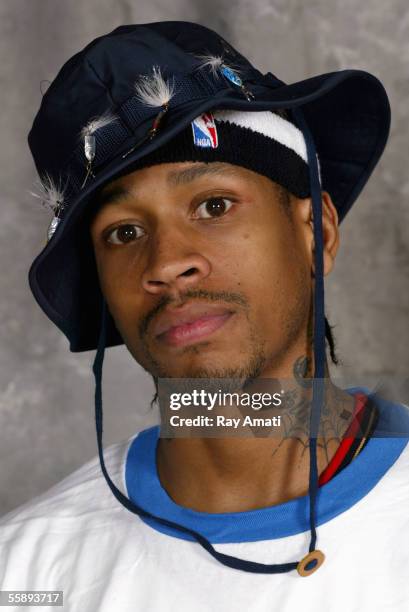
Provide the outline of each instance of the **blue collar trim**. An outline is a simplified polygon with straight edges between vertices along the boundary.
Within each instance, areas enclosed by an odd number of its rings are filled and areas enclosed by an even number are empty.
[[[308,495],[269,507],[250,511],[227,513],[213,513],[199,512],[179,505],[173,501],[160,483],[156,463],[156,451],[160,430],[159,426],[154,426],[140,432],[130,445],[126,458],[125,479],[128,497],[135,503],[151,513],[175,522],[201,533],[213,544],[246,542],[275,539],[298,534],[309,530],[309,499]],[[359,455],[337,475],[318,489],[317,502],[317,526],[327,522],[350,508],[367,494],[380,480],[401,454],[409,440],[409,413],[406,407],[388,402],[374,396],[380,415],[377,429]],[[142,520],[158,531],[186,540],[194,540],[191,536],[157,523],[154,519],[142,518]],[[354,388],[345,390],[351,394],[360,391],[370,394],[368,389]]]

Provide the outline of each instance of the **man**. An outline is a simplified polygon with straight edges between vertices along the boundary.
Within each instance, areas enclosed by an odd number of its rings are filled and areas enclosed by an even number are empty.
[[[376,77],[357,71],[326,75],[287,86],[270,74],[262,75],[217,34],[195,23],[168,22],[122,27],[92,43],[66,63],[44,97],[28,140],[45,188],[45,200],[54,212],[46,246],[30,269],[30,285],[39,304],[69,339],[72,352],[97,348],[94,364],[97,440],[103,479],[96,458],[37,499],[4,517],[1,527],[2,559],[0,568],[3,590],[62,590],[68,610],[293,610],[300,607],[307,610],[407,610],[409,595],[405,569],[408,559],[407,509],[409,500],[407,418],[404,407],[385,401],[366,389],[339,389],[330,381],[324,349],[325,330],[333,356],[333,341],[323,308],[323,277],[331,272],[339,245],[339,224],[366,181],[385,145],[389,126],[389,108],[385,92]],[[161,436],[160,427],[149,428],[102,452],[102,379],[103,349],[124,342],[133,358],[153,376],[161,397],[161,383],[208,389],[239,390],[238,398],[267,381],[297,384],[278,392],[283,418],[290,418],[290,434],[256,436],[250,426],[244,434]],[[318,426],[335,414],[337,436]],[[171,411],[165,397],[160,416],[166,421]],[[238,417],[240,410],[221,408],[218,414]]]
[[[103,191],[91,224],[91,233],[101,285],[108,305],[126,345],[136,361],[155,377],[195,378],[256,377],[288,380],[293,377],[295,364],[309,354],[307,333],[310,315],[312,254],[311,202],[309,198],[284,202],[277,184],[251,170],[226,163],[163,163],[132,172],[112,182]],[[166,480],[175,498],[187,506],[214,512],[231,511],[269,505],[307,493],[308,455],[304,453],[300,468],[287,483],[277,483],[277,472],[287,475],[303,448],[292,439],[294,449],[282,448],[269,475],[259,472],[260,464],[266,466],[278,439],[269,440],[264,447],[260,440],[233,441],[199,438],[194,441],[184,438],[167,445],[160,438],[158,446],[159,471],[163,470],[161,481]],[[325,273],[331,271],[338,243],[337,213],[328,193],[324,193]],[[230,484],[218,475],[217,466],[230,464]],[[195,481],[196,463],[201,465],[203,481]],[[354,399],[344,392],[346,405],[353,409]],[[320,463],[325,468],[328,458],[322,448]],[[249,478],[254,488],[252,501],[249,489]],[[274,290],[265,292],[269,283]]]

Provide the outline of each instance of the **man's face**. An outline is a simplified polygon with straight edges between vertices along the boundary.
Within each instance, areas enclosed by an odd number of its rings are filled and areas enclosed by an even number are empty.
[[[306,201],[294,198],[288,212],[281,201],[278,186],[266,177],[244,168],[225,163],[182,162],[161,164],[137,170],[112,182],[102,190],[90,228],[101,287],[116,325],[133,357],[151,374],[158,377],[213,377],[260,376],[281,367],[291,354],[305,354],[307,325],[309,319],[312,287],[311,262],[312,227],[297,211],[297,205]]]

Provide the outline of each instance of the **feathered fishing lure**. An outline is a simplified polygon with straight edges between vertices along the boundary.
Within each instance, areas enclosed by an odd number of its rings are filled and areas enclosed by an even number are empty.
[[[95,177],[95,176],[92,170],[92,164],[96,154],[96,144],[95,133],[99,130],[117,120],[118,120],[118,117],[108,112],[98,117],[92,119],[85,125],[81,131],[81,138],[84,144],[84,154],[87,160],[86,174],[82,185],[81,186],[81,190],[85,185],[89,177],[90,176]]]
[[[197,69],[209,68],[214,78],[220,78],[221,73],[230,82],[235,86],[239,88],[248,100],[253,100],[255,97],[253,93],[246,87],[240,75],[241,71],[228,63],[222,55],[203,54],[199,54],[194,56],[201,61],[201,62]]]
[[[152,75],[142,75],[134,84],[135,95],[140,102],[149,107],[154,108],[160,108],[160,109],[154,120],[152,125],[146,134],[128,151],[121,157],[125,158],[128,155],[148,139],[152,139],[156,134],[164,117],[169,109],[169,103],[174,94],[175,90],[174,83],[164,79],[159,66],[153,66],[153,71]]]
[[[49,241],[55,232],[61,219],[60,215],[62,210],[65,208],[64,197],[65,186],[61,188],[61,184],[57,186],[49,174],[45,173],[41,179],[37,181],[40,191],[39,193],[32,191],[29,192],[31,195],[40,200],[44,208],[52,211],[54,215],[47,229],[47,242]]]

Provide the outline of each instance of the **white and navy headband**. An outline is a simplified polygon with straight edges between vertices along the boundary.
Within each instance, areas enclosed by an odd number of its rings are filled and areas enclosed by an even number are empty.
[[[217,110],[204,113],[195,118],[190,125],[180,132],[163,146],[137,160],[126,168],[126,173],[141,168],[162,163],[190,161],[223,161],[250,169],[271,179],[284,187],[291,193],[300,198],[304,198],[310,196],[310,186],[306,143],[300,129],[289,120],[272,111],[253,111]]]

